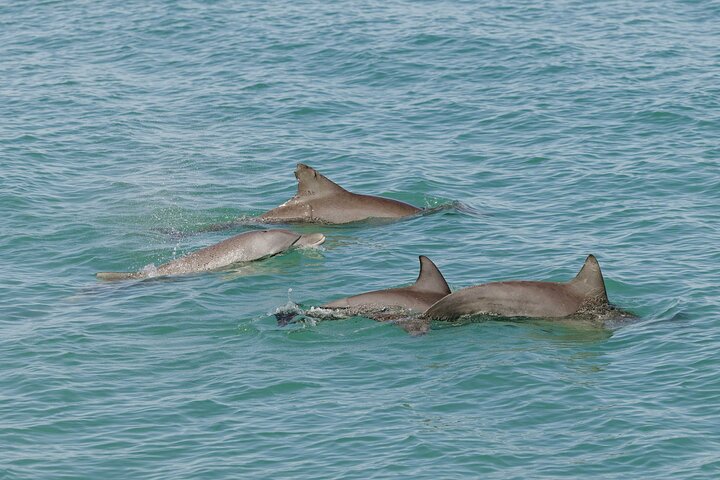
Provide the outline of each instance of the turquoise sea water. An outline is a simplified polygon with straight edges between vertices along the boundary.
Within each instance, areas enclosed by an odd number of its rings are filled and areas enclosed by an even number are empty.
[[[720,12],[717,2],[672,1],[608,2],[389,2],[5,2],[0,5],[0,469],[0,478],[360,478],[719,478],[720,474]],[[308,306],[364,291],[412,283],[419,253],[434,259],[453,289],[501,279],[567,280],[578,271],[587,252],[596,254],[603,268],[611,301],[639,315],[636,321],[603,329],[541,322],[485,321],[461,325],[434,324],[429,334],[415,339],[396,327],[361,318],[278,327],[272,313],[292,302]],[[290,253],[232,271],[150,282],[102,284],[92,276],[99,270],[130,270],[165,261],[247,229],[177,236],[165,233],[169,228],[192,234],[211,224],[262,212],[288,199],[296,189],[292,172],[297,161],[307,163],[349,189],[431,207],[460,201],[462,207],[394,223],[296,229],[327,234],[322,250]]]

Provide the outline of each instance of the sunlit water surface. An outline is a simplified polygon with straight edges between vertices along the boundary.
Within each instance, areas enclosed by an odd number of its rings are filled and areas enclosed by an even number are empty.
[[[0,6],[0,253],[0,478],[358,478],[717,478],[720,473],[720,75],[720,9],[715,2],[255,2],[45,2],[10,2]],[[588,252],[596,254],[603,268],[611,301],[639,315],[638,320],[604,328],[546,322],[490,321],[434,326],[428,335],[412,338],[396,327],[362,318],[278,326],[272,313],[290,303],[307,307],[355,293],[411,283],[417,275],[417,255],[434,259],[454,289],[501,279],[567,280],[576,274]],[[295,194],[294,164],[306,162],[350,190],[386,196],[429,208],[459,202],[461,206],[399,222],[296,229],[328,235],[319,250],[294,251],[231,271],[155,281],[106,283],[95,281],[95,271],[134,270],[161,263],[252,227],[202,233],[209,225],[263,212]]]

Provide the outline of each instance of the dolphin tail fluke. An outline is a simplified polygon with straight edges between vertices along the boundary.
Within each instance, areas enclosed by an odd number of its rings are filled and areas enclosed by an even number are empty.
[[[442,293],[446,295],[451,293],[449,286],[441,273],[435,264],[428,258],[423,255],[419,256],[420,266],[420,270],[419,275],[415,283],[411,288],[428,292],[433,292]]]
[[[138,279],[143,277],[140,273],[136,272],[96,272],[96,278],[100,280],[109,281],[114,281],[132,279]]]
[[[599,263],[594,255],[590,254],[587,258],[583,266],[577,275],[570,283],[584,295],[597,297],[603,300],[607,301],[607,295],[604,281]]]

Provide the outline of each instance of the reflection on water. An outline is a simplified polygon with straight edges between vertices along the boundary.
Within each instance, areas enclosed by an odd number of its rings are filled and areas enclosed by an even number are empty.
[[[612,336],[612,330],[605,322],[596,319],[591,321],[571,318],[551,319],[519,318],[501,318],[496,316],[481,315],[465,316],[451,322],[433,321],[431,330],[439,330],[466,326],[472,324],[492,324],[521,327],[533,338],[555,341],[559,343],[591,343],[606,340]]]

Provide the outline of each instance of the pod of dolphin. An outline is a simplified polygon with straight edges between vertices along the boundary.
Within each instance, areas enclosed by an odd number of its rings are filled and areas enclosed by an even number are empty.
[[[613,309],[609,302],[599,262],[590,254],[578,274],[567,282],[521,281],[492,282],[464,288],[452,293],[442,273],[428,257],[420,256],[420,271],[415,283],[410,286],[368,292],[336,300],[305,312],[307,316],[323,318],[340,318],[355,315],[365,316],[380,321],[392,321],[413,335],[428,332],[432,320],[453,321],[466,316],[488,316],[556,319],[579,317],[597,319]],[[396,200],[349,192],[307,165],[298,164],[295,173],[298,183],[298,193],[285,203],[262,214],[257,218],[264,223],[298,223],[343,224],[376,218],[395,219],[418,214],[422,209]],[[319,233],[304,235],[285,229],[245,232],[156,267],[148,267],[136,272],[100,272],[95,275],[102,280],[142,279],[170,275],[182,275],[219,270],[241,262],[257,261],[296,248],[317,246],[325,242],[325,236]],[[291,321],[298,313],[276,313],[279,325],[284,325]]]

